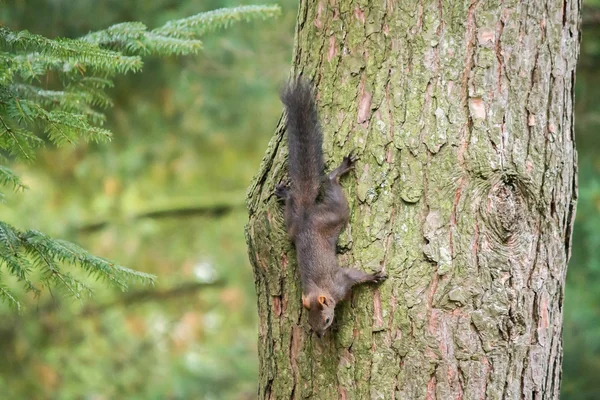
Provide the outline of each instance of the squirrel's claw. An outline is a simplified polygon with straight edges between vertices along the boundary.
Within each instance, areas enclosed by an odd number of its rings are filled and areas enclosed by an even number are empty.
[[[344,161],[348,161],[351,166],[359,159],[356,148],[355,150],[354,148],[345,158],[344,156]]]
[[[379,271],[373,274],[373,276],[372,281],[375,283],[380,283],[385,281],[388,277],[387,273],[386,273],[383,271]]]
[[[345,173],[352,169],[354,169],[354,164],[359,158],[355,150],[352,150],[348,155],[344,157],[341,166],[341,174]]]

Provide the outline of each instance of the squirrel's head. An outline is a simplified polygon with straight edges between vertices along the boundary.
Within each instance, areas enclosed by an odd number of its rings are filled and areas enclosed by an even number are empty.
[[[308,311],[308,321],[311,328],[319,337],[322,337],[327,328],[332,324],[334,317],[334,312],[336,304],[333,298],[328,293],[318,293],[311,295],[302,295],[302,301],[303,305]]]

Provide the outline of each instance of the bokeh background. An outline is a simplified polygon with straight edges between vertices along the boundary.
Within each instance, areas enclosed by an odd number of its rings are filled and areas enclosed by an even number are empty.
[[[108,113],[108,126],[115,134],[112,144],[43,149],[34,165],[15,165],[15,169],[30,188],[26,193],[8,194],[6,204],[0,205],[0,219],[21,228],[31,228],[78,243],[93,253],[158,276],[156,287],[133,286],[126,294],[96,283],[94,297],[81,302],[58,293],[48,293],[37,299],[29,299],[20,316],[0,303],[0,399],[255,399],[258,364],[256,351],[257,319],[252,269],[248,263],[243,228],[247,218],[244,202],[245,190],[257,169],[281,112],[277,91],[289,74],[297,1],[281,0],[282,16],[268,21],[240,24],[205,37],[203,54],[194,57],[146,58],[143,72],[119,78],[110,93],[116,104]],[[583,37],[576,86],[576,136],[579,155],[579,201],[564,306],[564,354],[562,398],[567,400],[600,399],[600,167],[600,0],[584,0]],[[77,37],[115,23],[136,20],[152,28],[170,20],[217,8],[252,3],[242,0],[77,0],[17,0],[0,2],[0,24],[49,36]]]

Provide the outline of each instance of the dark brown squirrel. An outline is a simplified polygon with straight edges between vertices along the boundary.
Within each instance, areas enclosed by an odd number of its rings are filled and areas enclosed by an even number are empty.
[[[288,234],[295,245],[303,292],[302,299],[303,306],[309,311],[308,320],[311,328],[320,338],[332,323],[336,304],[347,296],[354,285],[367,282],[383,282],[388,276],[383,272],[367,273],[357,269],[339,267],[336,255],[336,241],[349,220],[349,206],[345,195],[339,182],[340,177],[352,169],[357,157],[351,154],[345,157],[340,165],[325,176],[322,148],[322,134],[319,124],[315,99],[311,85],[301,77],[291,80],[280,94],[287,113],[288,161],[289,176],[291,183],[289,187],[281,184],[276,187],[275,195],[285,202],[285,221]]]

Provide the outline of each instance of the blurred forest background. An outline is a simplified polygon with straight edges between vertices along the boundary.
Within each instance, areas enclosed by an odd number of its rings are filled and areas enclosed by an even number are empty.
[[[281,113],[278,90],[289,74],[297,1],[281,0],[282,17],[248,24],[242,23],[204,37],[204,49],[199,56],[159,58],[146,56],[143,72],[117,78],[110,93],[116,105],[108,111],[108,128],[115,132],[112,143],[42,149],[35,163],[12,165],[30,188],[26,193],[8,193],[5,204],[0,205],[0,219],[22,229],[31,228],[78,243],[91,252],[117,261],[123,265],[159,276],[156,287],[133,286],[126,294],[100,283],[94,285],[95,295],[81,302],[58,293],[47,293],[38,298],[23,299],[27,308],[19,314],[0,303],[0,398],[5,399],[255,399],[258,363],[256,354],[257,320],[252,270],[247,259],[243,228],[247,218],[244,202],[245,190],[258,166]],[[565,301],[563,399],[600,399],[600,207],[600,80],[600,0],[584,0],[583,39],[576,86],[576,129],[579,158],[580,193]],[[13,0],[0,3],[0,24],[16,30],[24,29],[50,37],[77,37],[122,21],[140,21],[153,28],[169,20],[213,9],[252,3],[241,0],[139,0],[131,3],[118,0]]]

